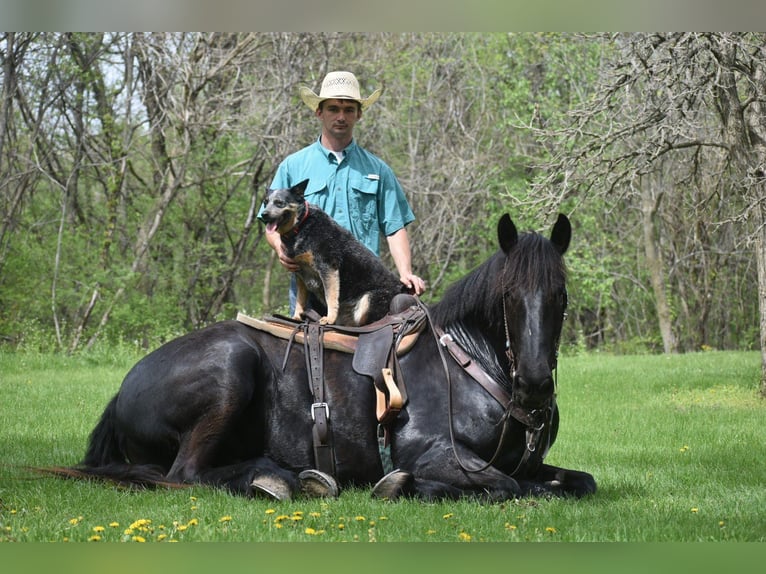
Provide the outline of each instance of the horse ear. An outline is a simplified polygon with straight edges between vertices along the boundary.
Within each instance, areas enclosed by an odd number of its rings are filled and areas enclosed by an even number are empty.
[[[292,187],[290,190],[301,198],[303,198],[304,194],[309,182],[309,179],[305,179]]]
[[[570,222],[564,214],[559,214],[551,234],[551,241],[562,255],[567,251],[571,238],[572,231]]]
[[[498,224],[498,241],[501,248],[504,253],[508,253],[515,245],[518,239],[518,232],[513,222],[507,213],[500,217]]]

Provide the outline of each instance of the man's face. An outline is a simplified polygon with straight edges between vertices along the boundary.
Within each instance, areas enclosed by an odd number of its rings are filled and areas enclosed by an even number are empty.
[[[341,138],[346,137],[352,134],[354,125],[361,117],[361,110],[358,102],[351,100],[329,99],[331,100],[325,100],[315,114],[320,120],[324,131],[336,137]]]

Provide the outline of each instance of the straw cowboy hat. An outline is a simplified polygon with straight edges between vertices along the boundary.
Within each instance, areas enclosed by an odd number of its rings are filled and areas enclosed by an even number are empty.
[[[353,100],[359,102],[363,111],[369,108],[381,95],[383,89],[378,89],[366,98],[361,98],[358,80],[353,73],[346,71],[335,71],[327,74],[322,83],[319,95],[315,94],[311,89],[306,86],[301,86],[299,89],[300,96],[303,101],[312,111],[316,111],[322,101],[330,99],[342,99]]]

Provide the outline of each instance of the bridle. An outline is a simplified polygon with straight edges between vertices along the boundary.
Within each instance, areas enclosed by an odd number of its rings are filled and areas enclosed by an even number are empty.
[[[509,291],[504,289],[502,296],[503,312],[503,316],[505,335],[505,353],[509,363],[509,372],[512,383],[516,378],[516,362],[512,344],[508,322],[508,314],[506,301]],[[558,358],[560,343],[561,333],[563,329],[559,329],[554,344],[554,355],[553,362],[551,369],[554,373],[554,387],[557,388],[558,384]],[[563,321],[567,320],[568,294],[565,286],[562,295],[562,313]]]
[[[513,391],[510,395],[485,372],[477,367],[476,363],[464,358],[460,359],[456,358],[455,342],[450,335],[435,327],[429,315],[428,319],[435,337],[447,379],[448,389],[448,413],[450,438],[454,455],[461,469],[469,473],[483,472],[494,464],[501,453],[510,419],[514,419],[526,427],[526,442],[524,454],[513,472],[508,475],[514,476],[527,465],[542,443],[546,443],[540,462],[545,455],[550,442],[550,432],[556,405],[555,390],[558,385],[558,375],[557,362],[562,328],[557,334],[554,344],[554,356],[552,368],[554,372],[554,391],[545,407],[528,410],[513,402]],[[442,347],[447,348],[460,365],[504,407],[504,413],[500,420],[502,427],[499,441],[493,455],[486,464],[477,468],[470,468],[464,463],[455,447],[454,422],[452,403],[452,386],[449,371]],[[503,289],[502,295],[506,353],[509,363],[509,373],[513,385],[516,380],[516,361],[508,321],[508,312],[506,302],[507,290]],[[563,321],[567,318],[568,295],[564,288],[563,297]]]

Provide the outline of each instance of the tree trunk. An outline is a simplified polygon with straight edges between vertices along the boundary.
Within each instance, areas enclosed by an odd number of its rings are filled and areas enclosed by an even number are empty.
[[[642,222],[644,247],[656,308],[659,327],[663,343],[664,353],[669,354],[678,352],[678,343],[672,328],[672,316],[666,295],[666,288],[661,253],[657,245],[655,226],[655,220],[659,202],[659,198],[655,198],[648,186],[653,185],[642,182],[641,188],[642,200]]]
[[[760,394],[766,399],[766,227],[761,226],[755,243],[758,268],[760,335],[761,363]]]

